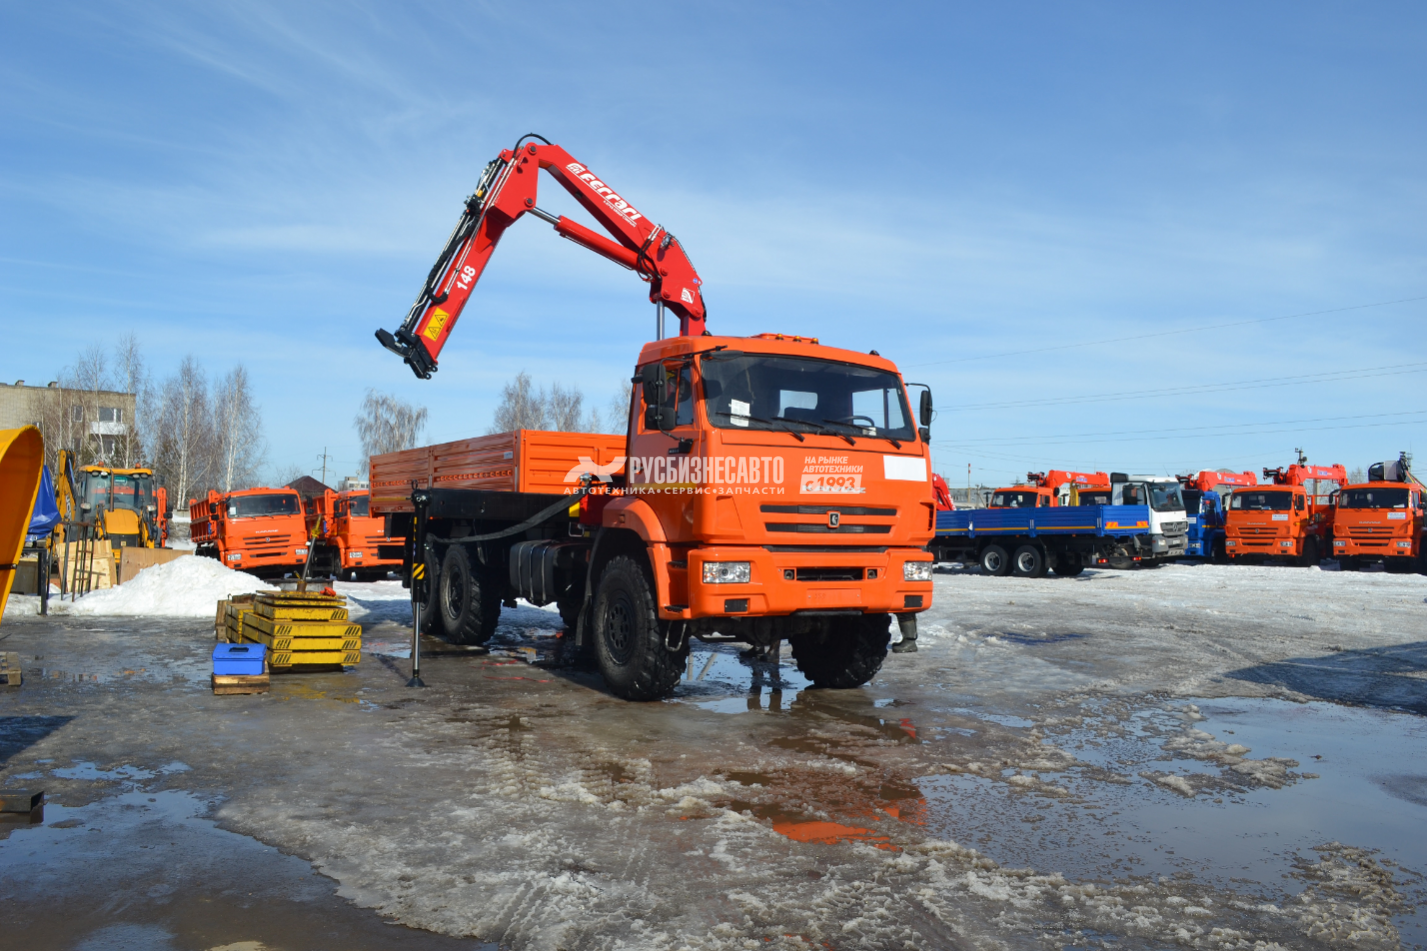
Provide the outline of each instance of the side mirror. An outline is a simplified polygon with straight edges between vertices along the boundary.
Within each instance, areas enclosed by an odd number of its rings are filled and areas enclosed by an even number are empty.
[[[927,388],[922,390],[920,395],[919,418],[920,423],[923,428],[929,427],[933,418],[933,398],[930,389]]]
[[[645,418],[644,425],[646,429],[665,431],[671,427],[672,419],[664,404],[667,382],[665,371],[662,362],[653,362],[642,367],[640,378],[645,406]]]

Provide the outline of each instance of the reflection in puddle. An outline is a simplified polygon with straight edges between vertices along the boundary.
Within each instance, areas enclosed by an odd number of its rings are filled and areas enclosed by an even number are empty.
[[[919,778],[929,804],[928,830],[941,837],[973,845],[1001,865],[1053,869],[1073,878],[1105,881],[1140,875],[1192,877],[1225,888],[1249,881],[1277,891],[1311,849],[1334,841],[1379,851],[1379,861],[1397,866],[1410,878],[1427,869],[1427,837],[1403,834],[1427,821],[1427,788],[1421,764],[1427,761],[1427,722],[1420,717],[1325,704],[1256,699],[1199,700],[1194,728],[1241,746],[1256,760],[1278,757],[1301,764],[1301,778],[1280,788],[1250,785],[1230,768],[1164,750],[1181,725],[1173,711],[1141,710],[1108,724],[1086,725],[1053,735],[1053,742],[1091,769],[1072,769],[1055,779],[1074,794],[1065,798],[1038,795],[1002,781],[967,774]],[[1427,923],[1407,916],[1397,921],[1406,945],[1427,943]]]

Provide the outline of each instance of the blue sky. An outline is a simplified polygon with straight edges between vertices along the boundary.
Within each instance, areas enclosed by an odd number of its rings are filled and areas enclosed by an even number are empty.
[[[274,470],[317,467],[325,445],[340,472],[355,471],[360,450],[350,420],[368,386],[429,406],[432,441],[484,433],[502,383],[524,368],[539,382],[575,383],[603,407],[653,330],[653,312],[636,278],[525,218],[500,246],[431,382],[418,381],[371,336],[399,323],[486,161],[528,131],[558,142],[681,240],[702,274],[714,333],[800,332],[849,349],[877,349],[936,392],[935,466],[956,482],[1005,482],[1029,469],[1063,467],[1165,472],[1287,464],[1300,445],[1314,462],[1359,465],[1427,446],[1427,165],[1427,10],[1419,4],[775,4],[213,3],[6,4],[0,15],[0,379],[50,380],[84,346],[136,332],[158,377],[193,352],[215,377],[241,360],[259,389]],[[540,204],[578,218],[576,203],[547,178]]]

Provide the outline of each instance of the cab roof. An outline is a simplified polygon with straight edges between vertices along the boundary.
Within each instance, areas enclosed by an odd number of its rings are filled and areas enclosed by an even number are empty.
[[[750,353],[808,357],[856,364],[899,374],[896,364],[881,356],[822,345],[817,338],[773,333],[763,333],[746,337],[724,336],[676,336],[646,343],[641,350],[638,364],[642,366],[652,361],[722,349]]]

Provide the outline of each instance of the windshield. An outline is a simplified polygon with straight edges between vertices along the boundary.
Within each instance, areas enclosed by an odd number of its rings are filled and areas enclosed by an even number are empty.
[[[1195,516],[1199,514],[1202,495],[1200,491],[1192,490],[1182,491],[1182,493],[1185,510],[1188,515]]]
[[[107,471],[86,471],[82,470],[77,474],[78,486],[77,486],[81,504],[86,504],[95,509],[101,505],[110,507],[109,497],[110,475]]]
[[[901,380],[895,373],[858,365],[803,357],[759,355],[727,351],[703,354],[701,363],[704,396],[710,424],[719,428],[814,431],[911,441],[915,436]]]
[[[1103,490],[1079,491],[1077,495],[1079,505],[1107,505],[1111,504],[1111,491],[1107,489]]]
[[[369,495],[353,496],[349,502],[349,515],[355,517],[369,517],[370,499]]]
[[[294,494],[273,494],[271,495],[241,496],[230,499],[228,505],[228,513],[230,517],[247,517],[300,514],[299,498]]]
[[[1338,496],[1338,507],[1343,508],[1372,509],[1407,509],[1409,500],[1409,490],[1405,488],[1356,488],[1343,490]]]
[[[1294,493],[1286,491],[1259,491],[1237,490],[1230,497],[1230,509],[1248,511],[1289,511],[1292,507]]]
[[[143,474],[128,474],[116,473],[112,475],[113,491],[113,508],[142,511],[154,503],[153,490],[153,479],[151,475]]]
[[[1154,511],[1159,512],[1179,511],[1185,508],[1182,496],[1181,486],[1176,482],[1174,483],[1148,483],[1150,504]]]
[[[1013,508],[1036,507],[1038,503],[1039,493],[1024,491],[999,491],[993,494],[989,507],[994,508]]]

